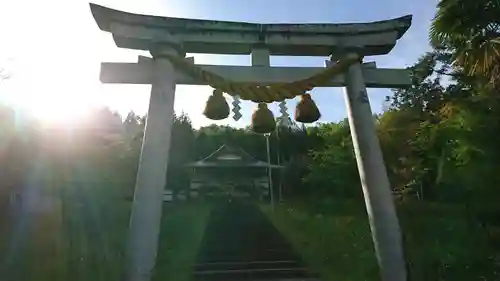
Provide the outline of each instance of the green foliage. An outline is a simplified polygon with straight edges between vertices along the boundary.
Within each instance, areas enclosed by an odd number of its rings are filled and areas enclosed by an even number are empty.
[[[431,27],[430,32],[431,43],[435,46],[449,49],[452,53],[454,61],[460,66],[464,68],[467,74],[480,76],[493,83],[498,82],[500,68],[498,64],[500,57],[500,21],[498,17],[500,10],[500,2],[496,0],[480,0],[476,1],[458,0],[443,0],[438,3],[438,10]]]
[[[0,184],[1,213],[0,218],[0,275],[3,280],[117,280],[121,278],[126,236],[132,195],[145,122],[145,118],[129,113],[122,124],[121,117],[105,108],[97,110],[77,128],[45,127],[23,115],[13,119],[13,111],[7,107],[2,107],[2,134],[0,140],[2,182]],[[174,210],[166,210],[162,235],[177,247],[166,246],[169,250],[159,257],[166,262],[158,268],[162,279],[174,272],[187,277],[190,273],[189,268],[197,251],[196,243],[201,237],[209,208],[205,203],[186,206],[177,206]],[[193,157],[191,152],[194,145],[194,133],[189,120],[184,114],[174,120],[169,173],[179,171],[184,163]],[[186,178],[171,176],[169,184],[174,186]]]
[[[310,268],[318,273],[325,280],[378,280],[379,275],[366,213],[360,203],[343,200],[332,200],[321,207],[310,208],[316,205],[293,202],[278,206],[273,213],[268,207],[263,207],[264,211],[274,223],[302,255]],[[410,280],[482,280],[495,280],[495,253],[488,247],[485,230],[469,225],[463,218],[464,209],[460,207],[440,206],[429,204],[417,203],[401,206],[398,211],[405,237],[405,247],[410,276]]]
[[[264,206],[263,210],[277,227],[288,239],[297,251],[301,253],[309,268],[319,274],[323,280],[377,280],[378,270],[372,245],[367,218],[347,213],[345,209],[339,211],[343,214],[335,215],[310,212],[299,206],[286,204],[278,206],[274,212]],[[340,210],[337,206],[334,210]]]
[[[324,146],[310,151],[311,161],[309,168],[309,172],[304,180],[307,185],[315,187],[314,194],[316,196],[332,195],[346,197],[359,197],[361,189],[359,183],[359,177],[357,173],[356,162],[353,150],[352,142],[347,121],[345,120],[337,124],[323,124],[318,127],[317,135],[323,140]]]
[[[189,189],[189,176],[184,165],[189,162],[194,161],[194,155],[195,137],[193,128],[192,128],[190,119],[186,115],[182,114],[175,118],[172,129],[171,146],[169,158],[167,177],[167,184],[174,192],[176,194],[183,190]]]
[[[410,88],[393,90],[388,111],[375,117],[376,128],[394,195],[399,200],[401,218],[409,254],[410,269],[416,280],[458,280],[462,277],[472,280],[495,272],[491,260],[497,260],[500,243],[499,173],[500,143],[500,98],[498,94],[499,60],[499,1],[441,0],[430,33],[434,49],[426,53],[410,68],[412,83]],[[20,264],[22,270],[8,272],[16,280],[118,280],[125,231],[142,142],[146,117],[130,112],[123,121],[119,115],[107,109],[94,110],[79,127],[65,128],[45,125],[2,104],[0,111],[0,230],[1,275],[12,264]],[[270,163],[285,165],[283,177],[274,176],[275,186],[282,182],[285,199],[315,199],[306,206],[294,206],[292,212],[281,206],[271,217],[311,262],[311,266],[333,279],[363,280],[377,276],[366,221],[362,206],[360,181],[347,120],[308,127],[279,123],[270,140]],[[178,194],[188,187],[189,179],[184,164],[207,156],[224,144],[240,147],[259,160],[267,161],[266,139],[250,130],[213,125],[194,130],[188,116],[181,114],[174,119],[166,184]],[[170,273],[168,264],[187,268],[203,228],[204,210],[192,207],[184,213],[165,218],[165,222],[178,226],[180,232],[166,230],[167,240],[193,241],[184,253],[180,245],[163,244],[157,278]],[[55,257],[38,264],[34,262],[49,254]],[[185,222],[192,221],[195,226],[189,234]],[[438,216],[440,205],[447,209]],[[345,202],[355,205],[357,211],[350,207]],[[334,273],[325,267],[336,268]]]
[[[191,276],[193,266],[195,262],[212,206],[206,202],[191,202],[191,203],[179,205],[172,208],[166,208],[165,213],[166,214],[163,218],[159,252],[153,280],[166,280],[189,281]]]

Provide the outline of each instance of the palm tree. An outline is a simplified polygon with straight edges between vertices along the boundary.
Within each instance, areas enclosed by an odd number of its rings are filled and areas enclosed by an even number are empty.
[[[489,82],[500,82],[500,0],[441,0],[437,6],[438,10],[436,15],[433,20],[430,31],[430,40],[432,45],[439,49],[446,49],[452,52],[455,65],[463,69],[467,75],[481,76],[489,80]]]

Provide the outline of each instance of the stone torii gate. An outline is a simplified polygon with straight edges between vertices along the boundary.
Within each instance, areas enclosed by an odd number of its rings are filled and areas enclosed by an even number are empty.
[[[346,103],[353,142],[378,263],[383,281],[406,281],[406,272],[400,230],[384,162],[376,134],[374,120],[367,96],[366,87],[383,88],[402,88],[410,85],[409,73],[405,70],[377,68],[374,63],[354,62],[358,57],[388,54],[411,25],[411,16],[378,22],[349,24],[263,24],[185,19],[132,14],[90,4],[91,11],[100,29],[112,34],[117,47],[150,51],[153,58],[139,57],[138,63],[102,63],[100,80],[104,83],[152,84],[148,115],[136,183],[130,223],[126,259],[127,265],[124,279],[128,281],[150,281],[157,253],[162,211],[162,196],[165,183],[174,110],[175,84],[204,85],[208,83],[177,67],[181,63],[186,63],[238,83],[257,83],[261,85],[283,84],[313,76],[335,65],[342,65],[342,61],[333,62],[346,55],[352,62],[341,67],[345,73],[330,77],[325,83],[316,86],[331,87],[345,86]],[[186,53],[230,54],[251,55],[253,66],[194,65],[194,61],[184,58]],[[331,56],[326,68],[318,67],[269,67],[270,55],[309,56]]]

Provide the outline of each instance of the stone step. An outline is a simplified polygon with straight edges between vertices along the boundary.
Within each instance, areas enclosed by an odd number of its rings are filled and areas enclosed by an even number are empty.
[[[193,281],[255,281],[259,280],[274,281],[293,281],[316,280],[314,275],[307,270],[300,256],[295,252],[290,244],[260,210],[254,205],[234,202],[233,204],[221,205],[216,206],[211,214],[193,272]]]
[[[250,281],[257,280],[271,280],[294,279],[307,278],[311,277],[306,268],[303,267],[299,268],[277,268],[255,269],[222,270],[213,270],[195,271],[193,274],[194,280],[199,281],[239,281],[246,280]]]
[[[243,262],[251,260],[266,261],[272,261],[287,260],[291,259],[298,260],[296,256],[287,251],[288,252],[265,252],[261,250],[261,251],[254,253],[245,253],[229,251],[221,252],[223,251],[211,252],[206,252],[198,257],[198,263],[223,262]]]
[[[222,270],[245,270],[277,268],[300,268],[301,264],[297,261],[291,260],[284,260],[282,261],[253,261],[231,262],[214,262],[198,264],[194,265],[194,271],[199,271]]]

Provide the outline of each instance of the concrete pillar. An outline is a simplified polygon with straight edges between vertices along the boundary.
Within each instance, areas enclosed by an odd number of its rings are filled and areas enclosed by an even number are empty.
[[[375,249],[380,269],[381,276],[383,281],[406,281],[406,270],[402,246],[402,239],[391,190],[379,142],[376,134],[375,121],[371,111],[363,76],[361,64],[357,63],[349,67],[345,75],[347,87],[345,93],[348,116],[354,148],[368,215]]]
[[[150,281],[157,254],[161,222],[163,197],[163,193],[165,186],[174,111],[174,97],[175,93],[174,68],[168,59],[156,56],[153,62],[154,68],[154,78],[151,89],[150,101],[136,182],[129,228],[129,235],[127,243],[125,281]],[[152,55],[161,55],[159,52]],[[166,52],[171,50],[163,50]]]

